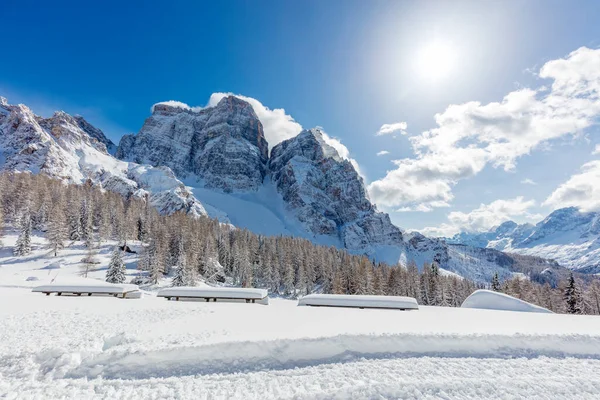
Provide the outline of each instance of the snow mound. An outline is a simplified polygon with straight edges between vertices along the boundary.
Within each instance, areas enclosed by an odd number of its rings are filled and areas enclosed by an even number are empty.
[[[466,299],[461,306],[463,308],[470,308],[496,310],[543,313],[553,313],[549,310],[532,304],[505,294],[487,290],[477,290]]]
[[[54,262],[47,265],[39,269],[46,270],[50,270],[61,269],[63,266],[63,264],[59,262]]]
[[[409,310],[418,309],[418,304],[416,299],[410,297],[394,296],[358,295],[344,295],[310,294],[299,299],[298,306],[317,306],[340,307],[363,308],[377,308],[394,309]]]

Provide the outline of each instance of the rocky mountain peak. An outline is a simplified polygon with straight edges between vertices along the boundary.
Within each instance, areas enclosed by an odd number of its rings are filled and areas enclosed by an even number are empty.
[[[269,166],[272,180],[291,212],[314,234],[337,236],[347,249],[358,251],[364,250],[371,246],[394,244],[400,245],[402,238],[401,231],[391,223],[387,214],[379,213],[369,201],[363,181],[350,162],[341,158],[335,149],[325,142],[322,131],[318,129],[304,130],[295,137],[284,141],[272,148]]]
[[[159,103],[153,107],[153,114],[147,119],[137,135],[125,135],[120,142],[115,156],[121,159],[154,166],[164,165],[170,167],[180,178],[195,178],[207,187],[227,191],[255,191],[262,183],[265,175],[268,158],[268,145],[265,139],[262,125],[250,104],[232,95],[222,99],[216,106],[199,110],[194,110],[184,104],[175,102]]]

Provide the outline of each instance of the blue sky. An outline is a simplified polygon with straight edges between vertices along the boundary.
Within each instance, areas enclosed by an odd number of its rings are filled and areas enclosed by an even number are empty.
[[[156,101],[177,100],[192,105],[205,105],[214,92],[231,92],[255,98],[270,109],[281,108],[304,127],[322,126],[329,135],[338,138],[349,150],[370,186],[372,199],[401,227],[418,229],[444,226],[442,230],[428,229],[427,233],[449,234],[459,229],[485,229],[509,217],[519,221],[533,221],[561,205],[578,205],[591,210],[597,205],[575,200],[573,192],[559,193],[547,201],[559,187],[580,173],[582,166],[599,158],[591,153],[599,141],[594,126],[539,141],[509,162],[496,152],[471,173],[426,172],[410,170],[415,187],[406,188],[402,177],[385,175],[398,167],[391,160],[420,158],[409,138],[436,127],[435,114],[444,112],[449,105],[477,101],[483,104],[500,101],[510,92],[553,84],[538,74],[546,62],[563,58],[583,46],[596,50],[600,43],[600,3],[593,1],[570,2],[549,0],[511,1],[353,1],[109,2],[54,2],[43,6],[37,2],[8,0],[3,6],[3,39],[0,67],[0,93],[13,103],[24,102],[39,114],[47,115],[56,109],[80,114],[105,131],[115,143],[123,133],[137,132]],[[453,55],[452,67],[434,81],[422,71],[421,52],[432,43],[439,43]],[[406,134],[375,135],[382,124],[407,122]],[[450,164],[454,162],[426,145],[422,161]],[[461,138],[459,145],[476,146],[482,137]],[[447,59],[435,59],[424,67],[434,70]],[[471,158],[470,150],[460,157]],[[389,154],[375,156],[385,149]],[[579,198],[597,194],[591,191]],[[427,196],[419,191],[428,188]]]

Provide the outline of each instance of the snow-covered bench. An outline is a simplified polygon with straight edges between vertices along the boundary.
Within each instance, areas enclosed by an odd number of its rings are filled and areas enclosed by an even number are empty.
[[[217,300],[238,301],[245,300],[246,303],[256,303],[268,305],[268,293],[266,289],[244,288],[232,288],[210,287],[173,287],[160,290],[156,297],[164,297],[169,300],[174,299],[178,301],[181,299],[203,299],[207,302],[211,301],[216,302]]]
[[[418,310],[418,304],[416,300],[410,297],[392,296],[362,295],[347,295],[325,294],[310,294],[299,299],[298,306],[336,307],[360,308],[361,309],[367,308],[382,309]]]
[[[128,284],[113,284],[106,282],[95,282],[93,283],[79,283],[75,284],[53,283],[36,287],[32,289],[32,292],[37,292],[46,294],[48,296],[52,293],[56,293],[58,297],[64,294],[70,294],[80,296],[85,294],[89,296],[96,295],[113,295],[114,297],[129,298],[142,298],[138,285]]]

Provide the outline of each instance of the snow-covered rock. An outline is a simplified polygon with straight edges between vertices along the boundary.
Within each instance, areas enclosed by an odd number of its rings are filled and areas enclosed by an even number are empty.
[[[234,190],[258,190],[266,173],[266,165],[268,157],[268,146],[264,136],[262,125],[250,104],[234,96],[229,96],[222,99],[216,106],[199,110],[195,110],[168,103],[159,103],[154,106],[152,115],[147,119],[137,135],[126,135],[121,140],[115,156],[121,159],[154,166],[169,166],[179,178],[200,178],[206,187],[221,189],[227,192]]]
[[[474,292],[465,300],[461,306],[463,308],[470,308],[494,310],[498,310],[524,312],[547,313],[552,314],[552,311],[505,294],[482,289]]]
[[[379,212],[369,200],[363,180],[349,161],[342,158],[335,149],[326,143],[320,130],[316,128],[302,132],[297,136],[275,146],[272,150],[269,166],[273,181],[287,206],[306,227],[313,234],[338,236],[342,244],[351,251],[372,252],[374,246],[383,245],[402,245],[402,235],[401,230],[392,224],[387,214]]]
[[[573,207],[555,210],[543,220],[535,225],[529,224],[519,225],[512,221],[508,221],[493,229],[488,232],[466,233],[459,233],[447,241],[451,243],[457,243],[491,248],[507,252],[541,257],[554,260],[565,267],[577,270],[581,272],[596,273],[600,272],[600,212],[581,212]]]
[[[194,215],[207,215],[200,202],[196,200],[190,190],[167,168],[155,168],[117,160],[108,153],[114,146],[99,129],[95,128],[81,117],[73,117],[62,111],[56,112],[51,118],[42,118],[35,115],[26,105],[11,105],[4,99],[0,105],[0,170],[37,173],[42,173],[72,183],[80,184],[89,180],[94,184],[126,196],[149,197],[149,201],[163,213],[168,214],[178,211],[184,211]]]

